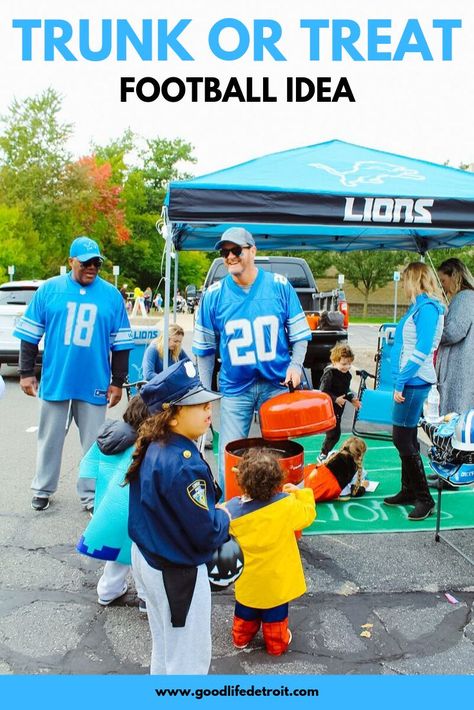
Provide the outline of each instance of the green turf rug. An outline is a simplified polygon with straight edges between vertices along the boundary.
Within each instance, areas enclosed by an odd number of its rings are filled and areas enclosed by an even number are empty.
[[[303,535],[325,534],[410,532],[435,530],[436,522],[436,512],[424,521],[410,521],[407,516],[412,506],[383,506],[383,498],[396,493],[400,488],[400,462],[397,451],[390,441],[366,440],[368,449],[364,459],[364,464],[368,479],[379,482],[378,488],[373,493],[366,493],[363,497],[345,501],[317,502],[317,517],[314,523],[304,531]],[[455,491],[443,491],[442,498],[441,531],[450,529],[469,528],[474,527],[474,486],[464,486]],[[305,449],[305,464],[316,462],[324,436],[303,437],[297,440]],[[438,491],[433,489],[432,494],[437,503]],[[425,458],[425,467],[428,474],[431,470]]]
[[[424,521],[410,521],[407,514],[412,510],[412,506],[383,506],[383,499],[398,492],[400,488],[400,460],[397,452],[391,441],[371,440],[365,439],[368,449],[364,459],[364,465],[369,479],[380,483],[375,492],[367,493],[362,497],[345,501],[317,502],[317,516],[315,522],[303,532],[304,535],[331,534],[410,532],[436,530],[436,507],[433,514]],[[455,491],[443,491],[442,498],[441,530],[474,528],[474,486],[464,486]],[[316,462],[325,435],[318,435],[296,439],[305,449],[305,464]],[[213,450],[217,457],[218,445],[218,433],[214,432]],[[424,461],[427,474],[432,472],[425,457]],[[438,492],[435,488],[431,493],[437,504]],[[341,442],[348,438],[349,434],[341,436]]]

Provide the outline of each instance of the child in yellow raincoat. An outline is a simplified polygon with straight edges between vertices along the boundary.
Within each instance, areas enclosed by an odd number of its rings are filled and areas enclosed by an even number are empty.
[[[273,655],[280,655],[286,651],[292,637],[288,625],[288,602],[306,592],[306,585],[295,533],[311,524],[316,515],[313,493],[311,489],[299,489],[291,484],[285,484],[282,489],[284,474],[275,455],[265,448],[253,448],[244,453],[238,467],[237,479],[243,495],[229,500],[226,506],[231,516],[230,534],[236,538],[244,554],[244,571],[235,584],[236,605],[233,626],[233,643],[236,648],[245,648],[257,633],[261,625],[267,652]]]

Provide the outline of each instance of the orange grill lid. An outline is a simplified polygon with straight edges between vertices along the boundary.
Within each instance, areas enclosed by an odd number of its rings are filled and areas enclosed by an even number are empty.
[[[315,434],[327,431],[335,427],[336,423],[332,401],[328,394],[317,390],[296,390],[292,392],[283,393],[268,400],[262,405],[259,412],[262,435],[265,439],[275,440]]]

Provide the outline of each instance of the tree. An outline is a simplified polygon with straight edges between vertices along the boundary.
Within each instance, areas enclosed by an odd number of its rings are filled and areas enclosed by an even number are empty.
[[[21,101],[14,100],[6,115],[2,117],[3,130],[0,136],[0,204],[16,208],[23,224],[28,224],[28,231],[42,237],[36,244],[35,254],[30,252],[28,263],[37,265],[36,277],[51,276],[67,255],[67,243],[70,239],[71,215],[68,208],[77,186],[70,173],[71,159],[67,144],[72,132],[71,124],[60,122],[61,96],[51,88],[41,94]],[[11,232],[3,234],[5,239],[16,238],[16,226]],[[18,256],[16,264],[21,260],[22,239],[18,239]],[[32,275],[25,260],[22,275]]]
[[[7,265],[15,265],[16,271],[23,278],[32,278],[40,272],[39,243],[39,235],[34,229],[32,222],[29,216],[23,212],[19,206],[10,207],[0,204],[0,241],[1,245],[0,256],[0,282],[7,280]]]
[[[367,316],[368,303],[370,294],[375,290],[389,283],[393,277],[393,271],[401,264],[407,260],[406,252],[378,250],[376,251],[356,251],[344,254],[335,254],[333,262],[336,267],[355,287],[364,296],[363,317]]]

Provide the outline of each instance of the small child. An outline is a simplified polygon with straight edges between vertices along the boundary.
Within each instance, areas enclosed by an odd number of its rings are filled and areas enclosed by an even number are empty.
[[[359,497],[365,494],[368,482],[365,478],[365,472],[363,468],[363,458],[367,449],[365,442],[360,438],[352,436],[345,441],[338,451],[333,453],[322,463],[305,466],[303,486],[312,489],[315,501],[323,501],[332,500],[345,495],[353,497]]]
[[[288,624],[288,602],[306,592],[304,575],[294,531],[305,528],[313,522],[316,514],[312,492],[307,489],[298,489],[290,483],[282,487],[284,474],[275,455],[266,448],[251,448],[244,453],[238,467],[237,481],[244,494],[228,501],[226,505],[231,517],[230,532],[237,540],[244,554],[244,571],[235,584],[236,603],[232,634],[234,646],[241,649],[246,647],[259,630],[261,624],[267,652],[272,655],[280,655],[286,651],[292,637]]]
[[[336,425],[332,430],[328,431],[323,443],[319,460],[323,461],[336,445],[341,436],[341,421],[346,401],[350,401],[356,410],[360,409],[361,404],[355,393],[350,390],[351,375],[350,369],[354,360],[354,354],[351,348],[345,342],[340,342],[331,350],[330,355],[331,365],[327,366],[324,371],[321,379],[320,390],[329,394],[332,400],[336,419]]]
[[[152,415],[140,428],[135,453],[125,481],[130,484],[129,533],[132,540],[132,564],[134,575],[144,590],[152,639],[151,674],[208,674],[211,658],[211,593],[206,563],[211,559],[214,551],[229,538],[229,513],[215,504],[220,495],[209,467],[194,442],[207,431],[211,422],[211,402],[221,396],[204,388],[191,361],[183,359],[156,376],[141,389],[140,394]]]
[[[107,560],[102,574],[97,585],[98,603],[106,607],[127,592],[128,587],[126,579],[130,570],[131,561],[130,557],[131,543],[127,530],[128,520],[128,488],[124,489],[121,485],[131,462],[139,427],[150,415],[147,406],[138,394],[130,399],[122,420],[106,420],[100,430],[96,441],[83,458],[80,465],[80,477],[93,478],[97,480],[94,507],[94,515],[75,548],[82,553],[100,559]],[[140,611],[146,612],[146,603],[143,597],[143,591],[136,584]]]

